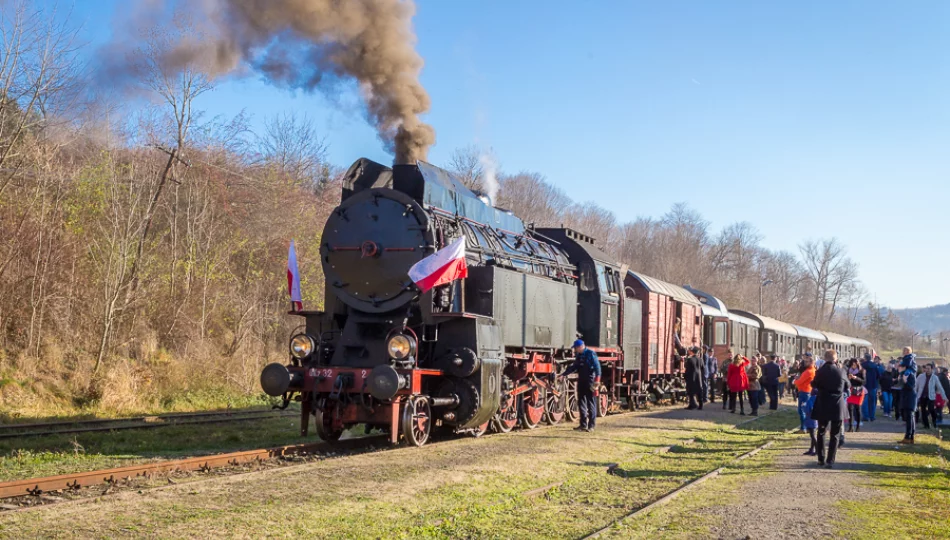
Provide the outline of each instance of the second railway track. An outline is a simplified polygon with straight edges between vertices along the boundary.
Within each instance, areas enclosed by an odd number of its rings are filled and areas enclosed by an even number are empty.
[[[55,435],[140,429],[149,429],[174,426],[250,421],[271,418],[299,416],[299,412],[293,412],[269,410],[246,410],[244,411],[221,411],[162,415],[142,416],[114,419],[95,419],[41,423],[8,424],[0,426],[0,439],[51,436]]]

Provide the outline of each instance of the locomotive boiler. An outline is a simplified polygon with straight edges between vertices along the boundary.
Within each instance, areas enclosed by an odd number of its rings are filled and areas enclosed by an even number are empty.
[[[290,341],[290,364],[269,364],[260,376],[263,389],[271,395],[302,402],[301,433],[306,434],[313,416],[318,436],[333,442],[349,427],[360,423],[389,432],[391,440],[423,445],[435,428],[479,435],[490,427],[505,433],[519,424],[530,429],[542,422],[555,423],[576,410],[570,384],[555,377],[572,355],[568,346],[580,334],[601,356],[606,368],[621,361],[621,269],[610,261],[580,235],[564,228],[539,233],[507,211],[492,207],[443,169],[426,164],[385,166],[361,158],[346,172],[340,204],[329,217],[322,236],[320,254],[326,282],[324,311],[299,311],[306,324]],[[465,237],[468,277],[421,293],[407,275],[411,265],[461,237]]]

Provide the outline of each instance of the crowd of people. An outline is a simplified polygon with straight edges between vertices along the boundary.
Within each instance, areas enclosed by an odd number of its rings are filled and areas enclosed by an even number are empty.
[[[893,358],[886,364],[873,352],[840,364],[836,350],[826,350],[820,359],[809,352],[791,362],[775,355],[767,356],[756,353],[751,359],[728,351],[728,358],[720,362],[707,345],[701,348],[693,346],[685,362],[686,389],[689,403],[687,409],[702,409],[705,403],[715,403],[718,390],[723,410],[745,415],[747,402],[750,415],[757,416],[761,405],[776,410],[779,402],[787,392],[797,400],[801,431],[810,435],[811,447],[806,454],[816,456],[820,466],[832,469],[838,448],[844,445],[846,432],[858,432],[865,423],[877,421],[877,407],[880,402],[883,416],[905,422],[905,435],[900,444],[914,444],[917,423],[922,422],[924,428],[942,425],[944,409],[950,414],[950,374],[945,366],[938,369],[932,362],[919,367],[911,347],[905,347],[901,359]]]
[[[686,391],[689,404],[687,409],[701,409],[705,403],[715,403],[718,391],[724,409],[728,408],[734,413],[738,404],[740,415],[746,415],[745,406],[748,401],[750,415],[757,416],[759,407],[767,404],[770,410],[777,410],[779,402],[789,390],[790,373],[794,368],[782,357],[774,355],[767,356],[757,353],[750,359],[740,355],[733,355],[730,350],[728,359],[722,362],[714,355],[710,347],[704,345],[702,349],[695,346],[689,349],[689,355],[685,362]]]

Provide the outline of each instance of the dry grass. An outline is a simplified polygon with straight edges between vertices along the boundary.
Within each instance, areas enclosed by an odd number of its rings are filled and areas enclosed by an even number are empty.
[[[34,418],[85,416],[111,417],[142,413],[194,410],[247,405],[267,401],[259,389],[258,377],[261,369],[267,362],[280,359],[241,353],[229,358],[216,354],[210,343],[189,347],[185,354],[175,355],[147,343],[135,350],[133,356],[110,359],[97,376],[92,375],[94,359],[88,355],[66,351],[50,343],[44,347],[42,357],[22,355],[12,358],[0,356],[0,421]]]

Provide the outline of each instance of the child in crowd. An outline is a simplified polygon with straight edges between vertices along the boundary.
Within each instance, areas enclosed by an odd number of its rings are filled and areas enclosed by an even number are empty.
[[[851,387],[850,394],[846,399],[849,413],[849,417],[847,429],[847,432],[860,431],[861,413],[862,406],[867,394],[865,387],[860,385],[855,385]]]

